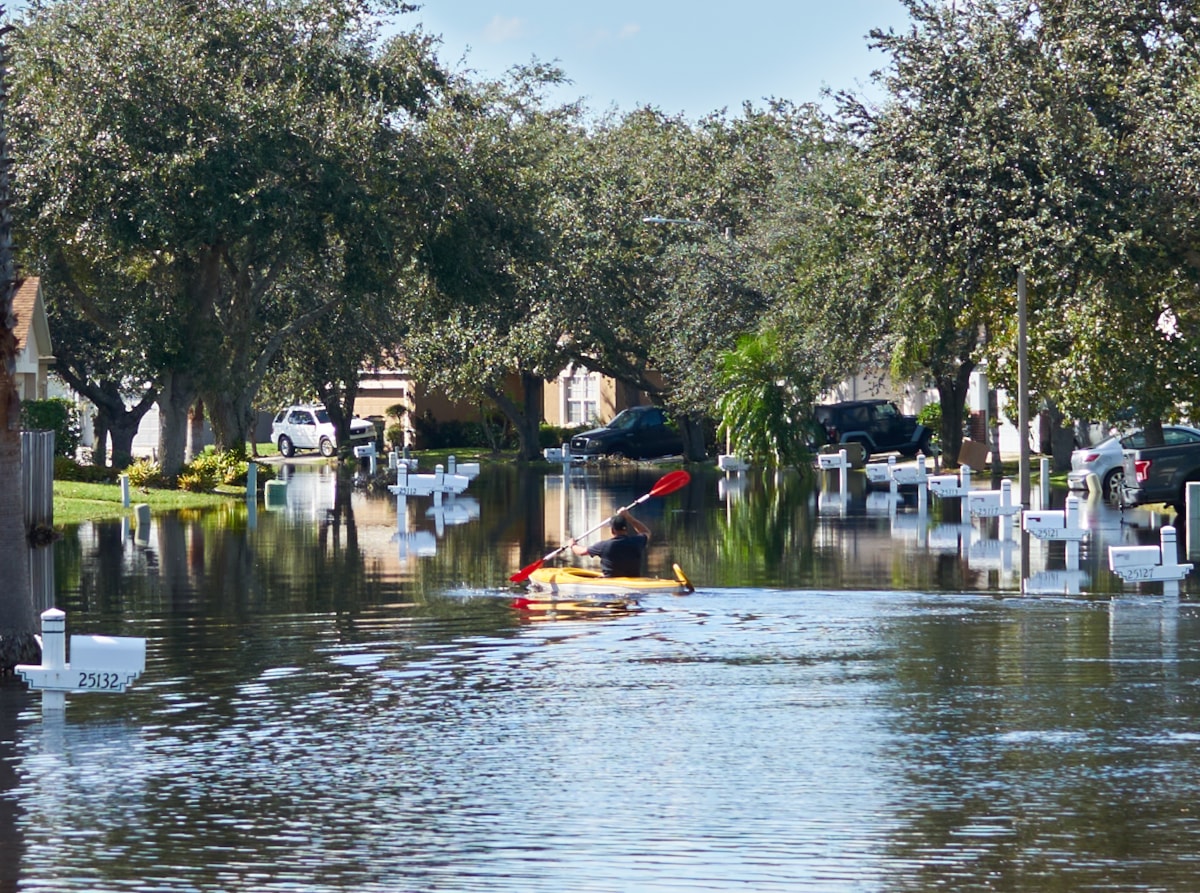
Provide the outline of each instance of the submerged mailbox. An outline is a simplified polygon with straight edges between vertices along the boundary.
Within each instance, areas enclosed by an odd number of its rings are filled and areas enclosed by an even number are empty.
[[[15,671],[31,688],[43,691],[43,709],[62,709],[67,692],[123,692],[145,670],[146,640],[141,638],[94,635],[74,635],[70,641],[70,663],[66,661],[65,613],[57,609],[50,609],[42,613],[42,663],[38,665],[16,665]]]

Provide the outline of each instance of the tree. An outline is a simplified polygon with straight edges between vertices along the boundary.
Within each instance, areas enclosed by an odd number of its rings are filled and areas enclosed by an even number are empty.
[[[420,300],[409,302],[404,360],[426,383],[457,398],[484,400],[497,406],[512,423],[519,438],[519,459],[528,460],[540,456],[539,424],[543,416],[543,380],[556,374],[566,362],[562,346],[561,307],[570,296],[563,290],[563,260],[558,249],[560,225],[554,214],[558,182],[579,138],[576,106],[546,107],[543,90],[563,77],[557,68],[535,65],[516,68],[504,80],[473,85],[458,83],[458,100],[431,117],[427,132],[439,164],[430,168],[427,190],[434,200],[420,260],[427,291]]]
[[[15,665],[24,661],[35,662],[38,651],[35,635],[37,630],[29,572],[29,542],[26,530],[22,475],[20,405],[16,379],[17,340],[15,332],[18,321],[13,314],[13,301],[18,282],[13,256],[12,169],[8,131],[10,54],[8,42],[11,26],[0,26],[0,563],[9,582],[0,595],[0,671],[10,672]],[[5,10],[0,5],[0,20]]]
[[[562,241],[565,295],[562,325],[564,349],[573,360],[648,395],[679,418],[689,459],[702,459],[707,451],[701,420],[714,414],[719,392],[716,370],[721,353],[734,348],[738,334],[753,331],[771,300],[750,277],[757,243],[745,238],[773,180],[772,155],[774,144],[794,138],[793,109],[778,103],[764,113],[748,107],[733,121],[718,113],[694,124],[647,107],[597,123],[561,182],[561,199],[555,210]],[[644,222],[646,218],[665,218],[666,226]]]
[[[398,35],[376,52],[368,22],[376,13],[407,9],[398,2],[299,0],[197,3],[64,0],[31,4],[20,33],[18,103],[20,161],[36,259],[65,280],[78,268],[100,261],[144,292],[162,295],[157,324],[138,333],[153,341],[160,362],[161,458],[168,475],[181,466],[187,413],[201,394],[219,442],[227,448],[245,441],[251,404],[271,359],[289,333],[301,330],[350,295],[380,291],[362,284],[387,268],[391,277],[411,257],[420,203],[406,188],[421,165],[418,144],[404,133],[430,106],[443,76],[431,53],[432,40],[418,32]],[[74,277],[66,294],[85,294],[98,322],[110,327],[124,288],[114,296],[87,293],[88,282]],[[333,286],[277,295],[278,283],[302,270]],[[48,263],[59,250],[67,262]]]

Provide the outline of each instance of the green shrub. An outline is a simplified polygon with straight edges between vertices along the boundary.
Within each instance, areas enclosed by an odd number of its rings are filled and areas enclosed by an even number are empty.
[[[164,488],[167,484],[160,465],[150,460],[142,458],[138,460],[126,468],[124,473],[128,476],[130,484],[135,487],[146,488],[152,487],[159,488]]]
[[[91,483],[113,483],[117,480],[118,470],[112,468],[78,463],[72,458],[57,456],[54,463],[54,479],[60,481],[69,481]]]
[[[931,433],[931,442],[936,443],[940,440],[942,429],[942,407],[939,401],[925,405],[917,414],[918,423],[929,429]]]
[[[26,430],[51,431],[55,432],[55,456],[73,458],[80,442],[82,431],[77,408],[72,402],[64,398],[52,398],[44,400],[23,401],[21,408],[22,427]]]
[[[249,463],[244,450],[232,450],[219,453],[209,448],[193,459],[184,469],[179,480],[179,488],[193,491],[213,490],[219,483],[228,486],[245,486],[248,479]],[[258,486],[275,477],[275,469],[265,465],[257,465],[256,480]]]
[[[588,426],[584,425],[568,427],[555,426],[543,423],[539,429],[539,446],[543,449],[550,447],[558,447],[565,443],[570,443],[571,437],[597,426]]]

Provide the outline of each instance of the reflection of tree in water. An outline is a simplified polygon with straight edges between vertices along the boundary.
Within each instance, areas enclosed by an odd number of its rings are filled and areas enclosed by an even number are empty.
[[[806,578],[812,574],[814,523],[811,502],[813,491],[810,476],[799,472],[753,472],[725,480],[726,499],[721,499],[721,474],[694,472],[692,482],[678,495],[666,498],[681,501],[678,511],[668,513],[666,534],[686,573],[707,586],[780,584]]]
[[[344,526],[346,534],[346,552],[348,556],[358,556],[358,538],[351,498],[353,491],[351,481],[344,475],[339,474],[334,479],[334,506],[326,511],[326,515],[319,525],[318,543],[323,554],[329,549],[331,539],[334,553],[339,552],[341,547],[341,531]]]
[[[0,679],[0,791],[12,792],[17,790],[20,782],[17,771],[19,764],[16,744],[21,724],[18,718],[21,712],[28,709],[33,700],[23,683],[14,678]],[[19,797],[0,795],[0,893],[15,893],[20,879],[20,869],[24,859],[25,845],[20,823],[22,812]]]

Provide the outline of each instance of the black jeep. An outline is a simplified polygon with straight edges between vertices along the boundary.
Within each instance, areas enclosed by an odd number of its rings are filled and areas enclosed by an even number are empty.
[[[915,416],[904,415],[894,403],[885,399],[851,401],[814,406],[814,416],[830,444],[860,443],[866,460],[875,454],[897,452],[908,459],[920,452],[930,455],[932,432],[918,422]]]

